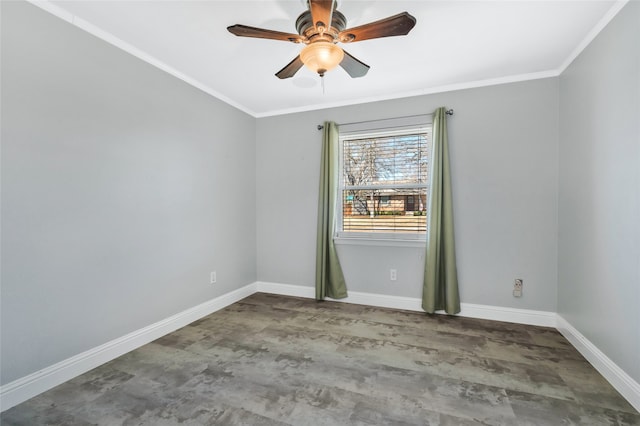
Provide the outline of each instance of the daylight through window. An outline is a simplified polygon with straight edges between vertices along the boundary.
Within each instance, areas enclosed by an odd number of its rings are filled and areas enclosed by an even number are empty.
[[[341,169],[340,202],[342,211],[339,236],[349,237],[394,238],[424,238],[426,234],[426,218],[431,128],[424,128],[382,133],[354,134],[341,136]]]

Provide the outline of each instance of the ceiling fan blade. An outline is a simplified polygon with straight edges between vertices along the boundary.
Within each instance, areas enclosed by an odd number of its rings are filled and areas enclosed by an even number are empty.
[[[346,29],[339,33],[339,40],[344,43],[354,42],[378,38],[394,36],[405,35],[416,25],[416,19],[406,11],[399,14],[380,20],[357,27]]]
[[[275,74],[278,78],[283,79],[289,78],[293,77],[300,68],[304,65],[299,55],[292,60],[289,64]]]
[[[302,37],[297,34],[293,34],[259,28],[236,24],[227,28],[229,32],[237,36],[259,38],[277,40],[288,41],[298,43],[302,41]]]
[[[319,27],[323,27],[327,30],[331,25],[332,21],[333,7],[335,3],[335,0],[309,0],[309,7],[314,25],[318,28]]]
[[[351,55],[347,52],[343,50],[344,52],[344,57],[340,64],[341,67],[353,78],[357,78],[366,75],[370,67],[356,58]]]

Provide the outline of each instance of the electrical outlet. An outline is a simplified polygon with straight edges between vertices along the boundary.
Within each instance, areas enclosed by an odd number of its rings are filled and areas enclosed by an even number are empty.
[[[217,282],[217,275],[216,271],[212,271],[210,274],[210,284],[213,284]]]
[[[522,297],[523,289],[523,280],[521,279],[515,279],[513,291],[513,296],[516,297]]]
[[[390,269],[390,280],[392,281],[396,281],[397,279],[397,270],[395,269]]]

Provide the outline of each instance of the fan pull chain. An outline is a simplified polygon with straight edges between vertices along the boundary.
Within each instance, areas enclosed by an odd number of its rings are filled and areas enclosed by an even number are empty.
[[[325,95],[325,84],[324,75],[322,75],[320,76],[321,80],[321,84],[322,90],[323,95]]]

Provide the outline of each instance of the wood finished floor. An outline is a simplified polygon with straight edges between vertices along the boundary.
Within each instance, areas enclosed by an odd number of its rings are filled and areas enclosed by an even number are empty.
[[[439,315],[433,315],[333,302],[323,302],[258,293],[95,369],[7,411],[0,418],[4,425],[284,425],[640,425],[640,416],[555,329]]]

